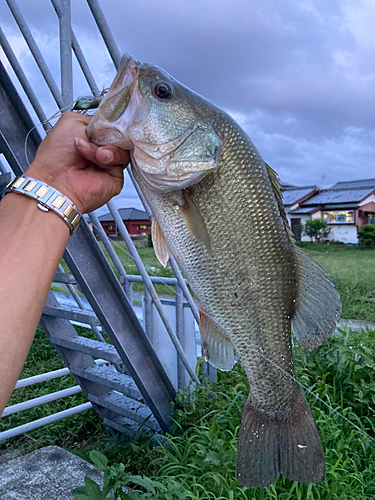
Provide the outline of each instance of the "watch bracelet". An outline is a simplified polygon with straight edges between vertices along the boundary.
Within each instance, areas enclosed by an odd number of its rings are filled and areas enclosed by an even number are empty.
[[[40,209],[46,211],[54,211],[59,217],[63,219],[70,229],[70,235],[72,235],[78,226],[82,216],[72,201],[61,193],[56,189],[39,180],[28,177],[17,177],[10,182],[5,188],[4,193],[14,192],[36,200]]]

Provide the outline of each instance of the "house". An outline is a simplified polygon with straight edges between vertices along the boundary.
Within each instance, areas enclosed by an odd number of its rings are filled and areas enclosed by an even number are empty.
[[[135,208],[123,208],[118,210],[119,213],[130,235],[145,234],[150,233],[151,229],[151,223],[145,211],[140,210]],[[111,213],[109,213],[99,217],[100,222],[107,235],[112,236],[117,236],[118,230],[117,226],[115,222]]]
[[[291,229],[297,240],[301,240],[301,235],[298,226],[305,223],[309,216],[309,214],[301,214],[299,213],[292,216],[288,215],[301,206],[301,204],[309,199],[319,192],[319,188],[315,185],[307,186],[293,186],[280,182],[281,186],[283,198],[283,202],[288,218]]]
[[[366,180],[338,182],[328,189],[317,190],[315,194],[301,201],[296,202],[292,205],[285,202],[289,202],[288,194],[288,190],[283,191],[285,208],[292,228],[292,231],[298,219],[302,225],[308,219],[320,218],[326,221],[331,230],[327,239],[347,243],[358,243],[358,237],[357,232],[358,228],[364,224],[375,223],[375,179],[364,179]],[[303,240],[309,241],[309,237],[303,236]]]

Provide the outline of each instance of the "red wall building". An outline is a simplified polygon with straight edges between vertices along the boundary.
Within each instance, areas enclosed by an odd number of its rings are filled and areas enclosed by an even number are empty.
[[[124,208],[118,210],[121,217],[130,235],[145,234],[150,233],[151,229],[151,222],[147,215],[144,211],[133,208]],[[99,220],[105,231],[107,235],[112,236],[117,236],[118,230],[117,226],[110,212],[100,217],[99,216]]]

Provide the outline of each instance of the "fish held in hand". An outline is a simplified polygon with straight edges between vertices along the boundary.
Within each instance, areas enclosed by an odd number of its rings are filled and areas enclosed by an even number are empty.
[[[198,301],[200,312],[200,333],[207,360],[217,368],[228,371],[233,367],[236,354],[247,375],[251,391],[243,409],[239,435],[237,459],[237,478],[246,487],[266,487],[281,474],[291,480],[314,484],[322,480],[325,472],[323,447],[310,409],[295,379],[292,354],[291,329],[301,345],[311,351],[331,335],[340,317],[341,307],[339,296],[322,269],[294,244],[283,207],[280,189],[276,175],[264,162],[248,136],[230,116],[205,99],[184,86],[160,68],[139,62],[129,56],[124,56],[113,84],[101,103],[87,129],[88,138],[97,145],[114,144],[130,151],[133,174],[154,215],[152,233],[155,251],[164,266],[170,254],[175,257]]]

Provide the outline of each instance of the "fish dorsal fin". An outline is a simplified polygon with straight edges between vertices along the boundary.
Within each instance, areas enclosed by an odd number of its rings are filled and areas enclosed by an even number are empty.
[[[204,312],[200,311],[200,319],[199,328],[202,344],[205,354],[205,360],[209,362],[213,366],[223,371],[230,371],[233,367],[235,362],[234,351],[230,341],[222,334],[214,323],[208,317]]]
[[[208,233],[207,228],[202,216],[198,210],[191,197],[187,189],[182,191],[183,199],[183,203],[178,205],[179,209],[187,227],[190,232],[197,240],[205,245],[209,250],[211,247],[210,238]]]
[[[157,220],[153,216],[152,218],[151,235],[155,254],[160,263],[165,268],[169,259],[170,253],[164,236]]]
[[[265,163],[272,187],[278,206],[280,215],[284,224],[285,229],[290,241],[294,243],[294,236],[290,228],[289,224],[283,203],[283,198],[279,181],[277,177],[277,173],[266,163]]]
[[[298,277],[298,291],[295,306],[295,311],[292,321],[292,326],[293,332],[302,347],[310,351],[318,346],[324,341],[331,336],[340,318],[341,310],[341,304],[340,297],[334,286],[329,280],[323,269],[302,250],[298,247],[294,247]]]

